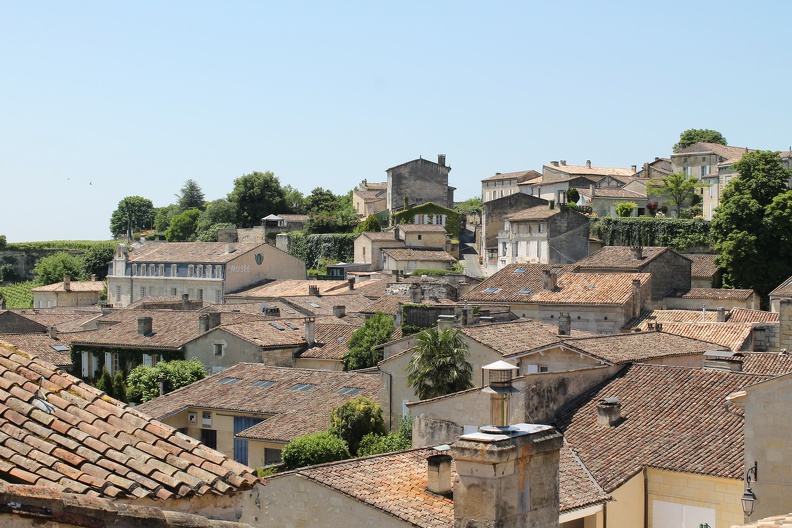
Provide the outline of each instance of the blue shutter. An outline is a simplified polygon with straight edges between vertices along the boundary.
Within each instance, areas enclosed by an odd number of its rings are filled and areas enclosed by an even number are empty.
[[[248,441],[245,439],[241,439],[236,437],[237,434],[261,422],[263,419],[248,417],[234,417],[234,460],[244,465],[248,465]],[[259,465],[263,465],[263,462]]]

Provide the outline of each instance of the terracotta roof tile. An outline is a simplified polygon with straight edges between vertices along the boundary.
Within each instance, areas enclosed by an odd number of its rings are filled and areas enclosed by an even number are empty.
[[[629,168],[589,167],[585,166],[563,165],[544,165],[545,168],[567,173],[571,175],[598,176],[630,176],[634,174],[634,171]]]
[[[481,324],[462,327],[459,331],[464,335],[507,357],[531,350],[562,342],[564,338],[558,335],[558,326],[531,319],[521,319],[509,322]],[[572,337],[592,337],[596,334],[572,329]]]
[[[622,329],[638,329],[642,331],[647,331],[649,323],[659,323],[664,324],[672,322],[683,323],[708,322],[717,322],[717,312],[711,310],[707,311],[697,310],[642,310],[639,316],[629,320],[625,324]]]
[[[425,262],[429,261],[444,262],[456,262],[457,259],[445,251],[423,250],[412,248],[392,248],[381,250],[391,258],[397,261],[412,261]]]
[[[428,233],[435,232],[446,233],[446,229],[444,226],[435,224],[400,224],[396,227],[406,233]]]
[[[715,262],[716,254],[682,254],[692,261],[691,275],[693,279],[710,279],[718,272],[718,268]]]
[[[792,355],[786,354],[763,352],[742,352],[738,355],[742,357],[742,370],[747,373],[762,374],[777,376],[792,372]]]
[[[293,368],[271,367],[260,364],[240,363],[221,372],[188,386],[138,406],[139,410],[158,418],[163,418],[192,407],[198,408],[255,413],[266,419],[257,426],[250,437],[265,437],[273,441],[286,442],[300,435],[326,429],[331,408],[359,394],[378,399],[381,381],[379,375],[348,372],[323,371]],[[351,395],[337,393],[345,387],[360,388],[361,392]],[[307,384],[315,386],[307,391],[289,389],[298,384]],[[264,387],[257,387],[253,383],[272,380],[274,384]],[[226,378],[235,378],[241,380],[235,383],[219,383]],[[290,419],[286,420],[279,415],[289,415]]]
[[[695,323],[672,323],[663,323],[662,329],[663,333],[674,334],[700,340],[716,343],[730,350],[737,351],[742,350],[749,340],[752,334],[754,325],[750,323],[715,322]]]
[[[641,259],[636,259],[632,258],[632,248],[627,246],[605,246],[594,253],[580,260],[574,265],[576,269],[608,269],[639,272],[648,264],[667,251],[673,251],[666,247],[643,247]]]
[[[550,208],[544,205],[539,205],[511,214],[505,217],[505,220],[512,222],[516,222],[532,220],[544,220],[561,213],[561,208]]]
[[[529,299],[533,293],[543,288],[543,271],[555,269],[560,273],[571,271],[572,266],[556,266],[541,264],[511,264],[498,271],[463,295],[461,301],[502,302],[524,302]]]
[[[556,425],[594,477],[607,492],[611,492],[646,466],[675,471],[735,479],[742,479],[744,448],[742,419],[723,410],[723,403],[728,394],[770,377],[713,370],[639,364],[631,364],[606,383],[595,388],[574,401],[558,415]],[[597,405],[601,399],[617,397],[621,404],[622,421],[611,427],[596,426]]]
[[[258,299],[262,300],[309,295],[309,286],[318,286],[320,295],[343,295],[351,292],[368,296],[367,292],[372,283],[377,283],[385,281],[362,281],[355,284],[355,290],[350,290],[348,280],[329,280],[325,281],[309,280],[283,280],[269,282],[263,285],[230,294],[225,297],[229,301],[236,299]]]
[[[76,379],[37,358],[30,359],[13,350],[0,347],[0,412],[5,420],[0,428],[0,457],[8,461],[7,465],[0,464],[0,478],[33,484],[46,481],[58,489],[109,497],[125,497],[160,496],[162,487],[173,495],[198,493],[192,488],[185,490],[156,479],[151,468],[174,468],[170,463],[151,457],[142,460],[134,455],[151,440],[139,426],[159,431],[164,439],[158,441],[166,445],[183,436],[165,424],[155,424],[150,418]],[[223,489],[227,489],[229,475],[236,474],[242,478],[254,477],[251,469],[243,467],[217,453],[213,453],[212,463],[220,461],[222,470],[194,483],[204,492],[218,492],[216,482],[224,482]],[[42,392],[53,409],[51,415],[34,406],[35,400]],[[194,440],[190,444],[193,450],[207,450]],[[44,388],[39,392],[39,380]]]
[[[674,296],[686,299],[700,299],[723,300],[736,300],[745,301],[749,300],[752,296],[756,295],[754,291],[750,289],[726,289],[704,288],[693,288],[683,292],[677,292]]]
[[[780,321],[780,314],[776,312],[771,312],[741,308],[734,308],[729,313],[727,321],[732,322],[779,323]]]
[[[792,277],[785,280],[771,292],[770,291],[770,296],[792,296]]]
[[[60,282],[34,288],[31,289],[32,292],[76,292],[93,292],[100,293],[104,288],[106,284],[102,281],[70,281],[69,291],[64,288],[65,282]]]
[[[482,182],[489,181],[496,181],[510,179],[516,179],[518,183],[521,183],[538,178],[542,178],[539,172],[532,170],[528,170],[526,171],[521,171],[506,173],[499,173],[487,178],[481,180]]]
[[[746,153],[752,149],[742,147],[728,146],[715,143],[699,142],[679,150],[672,155],[676,157],[687,154],[708,152],[712,152],[723,158],[728,162],[738,161]]]
[[[645,361],[658,358],[691,355],[700,355],[709,350],[724,350],[725,347],[714,343],[664,332],[651,332],[644,332],[598,336],[587,338],[565,338],[564,343],[584,353],[613,364]]]
[[[228,244],[220,242],[148,242],[129,253],[129,262],[176,263],[225,263],[235,259],[246,253],[253,251],[261,247],[263,243],[238,243]],[[229,246],[232,251],[227,253]]]

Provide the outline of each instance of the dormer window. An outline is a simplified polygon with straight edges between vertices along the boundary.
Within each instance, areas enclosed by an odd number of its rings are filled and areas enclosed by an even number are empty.
[[[195,266],[191,264],[189,265],[188,266],[188,277],[193,277],[195,272]]]
[[[176,277],[178,273],[178,268],[177,264],[171,264],[171,276]]]
[[[164,264],[161,264],[157,267],[159,268],[158,273],[158,275],[163,276],[165,275],[165,268]]]

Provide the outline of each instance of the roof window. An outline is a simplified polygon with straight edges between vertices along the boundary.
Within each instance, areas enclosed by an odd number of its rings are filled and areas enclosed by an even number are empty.
[[[307,392],[317,387],[313,384],[303,383],[298,383],[289,388],[289,390],[305,392]]]
[[[226,377],[218,381],[218,383],[223,384],[235,384],[242,380],[239,378],[230,377]]]
[[[363,389],[362,388],[348,387],[344,387],[335,392],[338,394],[351,395],[355,395],[359,394]]]
[[[250,385],[262,388],[266,388],[272,386],[276,383],[275,381],[265,380],[259,380],[255,382]]]
[[[487,288],[483,290],[483,293],[497,293],[502,289],[498,288]]]

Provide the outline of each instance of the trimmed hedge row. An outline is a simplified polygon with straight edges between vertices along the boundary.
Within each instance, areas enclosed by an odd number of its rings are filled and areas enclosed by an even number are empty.
[[[672,246],[675,239],[682,238],[701,240],[710,240],[710,223],[700,220],[694,220],[663,218],[641,217],[622,218],[605,217],[603,218],[592,218],[590,235],[601,240],[605,245],[630,246],[638,245],[643,246]]]

